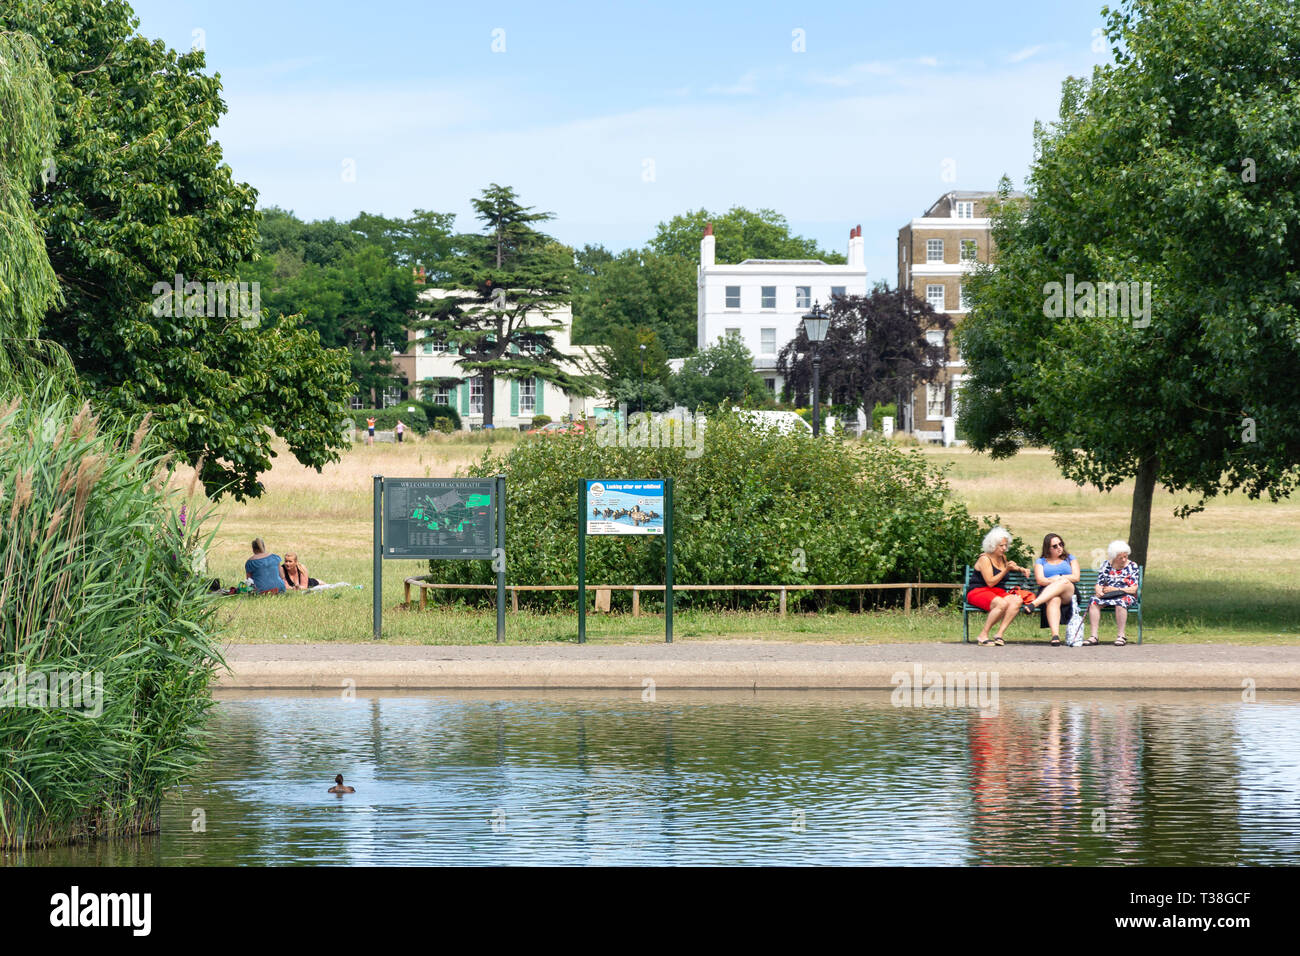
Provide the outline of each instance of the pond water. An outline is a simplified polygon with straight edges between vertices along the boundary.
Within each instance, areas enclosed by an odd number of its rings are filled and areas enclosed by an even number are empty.
[[[648,701],[638,692],[378,694],[344,701],[337,694],[268,696],[222,695],[211,719],[212,758],[191,784],[167,798],[160,835],[11,855],[5,864],[139,865],[704,864],[1121,864],[1166,865],[1300,864],[1300,695],[1275,696],[1244,704],[1238,694],[1143,692],[1064,695],[1002,693],[996,715],[965,707],[894,707],[888,692],[660,692]],[[339,771],[358,792],[341,797],[326,793]]]

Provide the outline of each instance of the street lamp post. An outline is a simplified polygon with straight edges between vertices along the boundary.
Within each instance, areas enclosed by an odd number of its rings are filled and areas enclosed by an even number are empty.
[[[640,412],[644,415],[644,366],[646,346],[643,342],[639,345],[640,357],[640,386],[639,390],[640,402]]]
[[[819,345],[825,338],[830,320],[828,314],[815,302],[810,313],[802,317],[807,337],[812,346],[813,384],[812,426],[814,438],[820,434],[820,407],[819,384],[820,364]]]

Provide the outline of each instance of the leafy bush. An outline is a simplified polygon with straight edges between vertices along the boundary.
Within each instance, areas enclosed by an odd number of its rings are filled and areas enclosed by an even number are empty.
[[[897,425],[897,407],[895,403],[885,404],[877,403],[874,407],[872,413],[872,429],[877,432],[881,431],[883,424],[883,418],[888,417],[892,417]]]
[[[0,693],[8,698],[0,709],[0,848],[157,831],[163,792],[179,784],[201,756],[200,725],[211,702],[207,687],[220,657],[215,640],[215,606],[202,575],[200,518],[179,508],[176,493],[166,491],[159,455],[150,450],[143,424],[134,438],[98,434],[99,424],[86,405],[74,416],[66,398],[36,407],[12,402],[0,412],[0,557],[6,572],[0,584]],[[32,696],[32,674],[86,674],[81,709],[61,709]],[[103,711],[94,715],[95,695]],[[98,680],[103,694],[91,693]]]
[[[440,432],[447,433],[461,430],[462,425],[459,413],[449,405],[426,402],[421,402],[420,404],[432,429]]]
[[[357,429],[365,431],[367,427],[367,419],[373,417],[376,422],[376,430],[394,430],[399,417],[407,427],[422,435],[429,431],[429,424],[423,405],[415,402],[405,402],[399,405],[381,409],[348,410]],[[410,412],[408,408],[415,408]]]
[[[551,423],[553,419],[549,416],[544,414],[532,416],[531,428],[539,428]]]
[[[546,442],[522,442],[503,455],[488,454],[468,469],[469,476],[507,475],[507,565],[510,584],[570,584],[576,582],[577,479],[675,477],[675,580],[682,584],[826,584],[961,580],[963,565],[976,559],[986,527],[973,519],[922,454],[905,452],[877,438],[850,442],[749,426],[731,413],[710,417],[699,456],[692,459],[684,448],[637,448],[600,444],[596,435],[565,435]],[[588,581],[594,584],[652,584],[663,580],[664,551],[662,537],[595,536],[588,540]],[[433,562],[431,581],[489,584],[494,578],[488,562]],[[535,604],[572,602],[573,597],[524,596]],[[682,605],[708,600],[708,592],[682,592]]]

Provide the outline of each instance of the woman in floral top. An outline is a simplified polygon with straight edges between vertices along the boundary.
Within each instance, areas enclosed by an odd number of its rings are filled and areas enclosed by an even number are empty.
[[[1138,590],[1139,565],[1129,560],[1130,549],[1127,543],[1121,540],[1112,541],[1108,548],[1108,559],[1099,566],[1095,595],[1089,604],[1089,619],[1091,627],[1091,636],[1086,645],[1098,645],[1098,632],[1102,606],[1115,607],[1117,630],[1116,646],[1124,646],[1126,642],[1126,625],[1128,608],[1135,603]],[[1101,595],[1120,591],[1125,593],[1105,598]]]

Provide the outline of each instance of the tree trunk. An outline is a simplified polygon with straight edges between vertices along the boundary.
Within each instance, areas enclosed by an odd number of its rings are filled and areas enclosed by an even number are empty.
[[[1158,468],[1158,458],[1152,455],[1141,462],[1138,469],[1133,497],[1128,544],[1131,549],[1131,559],[1145,568],[1147,561],[1152,503]]]
[[[482,423],[485,428],[493,425],[494,405],[494,373],[489,369],[484,369],[479,372],[483,380],[483,411]]]

